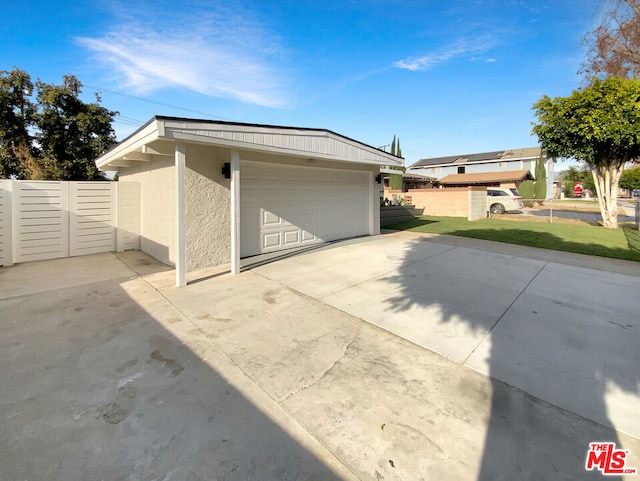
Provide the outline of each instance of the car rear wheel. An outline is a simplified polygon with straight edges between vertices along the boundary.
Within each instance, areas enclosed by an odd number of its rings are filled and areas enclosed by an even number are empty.
[[[490,206],[490,212],[493,214],[504,214],[506,211],[505,206],[499,203],[495,203]]]

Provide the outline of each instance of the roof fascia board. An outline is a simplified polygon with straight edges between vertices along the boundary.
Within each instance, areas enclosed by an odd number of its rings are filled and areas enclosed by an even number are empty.
[[[135,151],[141,152],[144,145],[151,143],[159,138],[159,134],[158,121],[156,120],[151,122],[136,133],[115,146],[114,148],[97,158],[95,162],[98,169],[102,168],[114,160],[118,160]]]

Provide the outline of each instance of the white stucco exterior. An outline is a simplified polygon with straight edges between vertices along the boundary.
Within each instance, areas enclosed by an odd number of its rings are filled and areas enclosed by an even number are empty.
[[[266,126],[163,117],[157,117],[95,161],[101,170],[118,170],[120,182],[137,182],[140,186],[140,233],[141,249],[165,263],[176,266],[177,285],[184,285],[185,272],[230,263],[233,273],[238,271],[240,252],[239,208],[232,209],[232,198],[238,202],[242,195],[241,184],[225,177],[223,170],[224,164],[235,165],[242,173],[242,166],[256,163],[283,173],[289,168],[321,173],[318,179],[348,171],[365,173],[359,189],[366,198],[368,234],[374,235],[380,232],[378,174],[382,165],[402,165],[402,159],[380,150],[326,130]]]
[[[186,248],[187,270],[194,270],[228,263],[231,255],[231,239],[230,180],[224,178],[221,172],[224,163],[228,161],[228,151],[198,146],[187,146],[187,165],[185,181],[186,193]]]
[[[137,182],[140,186],[140,249],[166,264],[175,265],[175,228],[176,210],[174,200],[175,195],[174,162],[172,157],[163,157],[154,162],[138,163],[131,167],[123,168],[119,171],[119,182]]]

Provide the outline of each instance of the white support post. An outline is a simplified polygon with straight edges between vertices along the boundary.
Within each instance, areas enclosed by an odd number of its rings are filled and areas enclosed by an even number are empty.
[[[379,185],[377,184],[375,176],[378,175],[374,172],[369,172],[369,213],[368,217],[369,229],[369,235],[380,235],[380,225],[379,218],[380,220],[379,201]]]
[[[232,150],[231,153],[231,226],[231,274],[237,274],[240,272],[240,155],[238,150]]]
[[[186,151],[185,144],[181,142],[177,142],[175,146],[175,157],[176,191],[177,200],[176,205],[177,210],[176,215],[176,219],[177,223],[176,228],[176,243],[176,286],[181,287],[186,285],[186,247],[185,243],[186,237],[186,204],[185,181],[186,159]]]

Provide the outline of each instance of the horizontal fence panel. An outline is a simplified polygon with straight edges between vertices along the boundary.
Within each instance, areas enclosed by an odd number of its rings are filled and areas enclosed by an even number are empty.
[[[37,223],[39,224],[31,225],[25,224],[21,227],[20,234],[39,233],[54,232],[58,232],[60,228],[61,223],[53,224],[47,224]]]
[[[68,225],[68,184],[64,182],[34,181],[20,181],[14,183],[14,200],[13,211],[14,219],[15,261],[20,262],[64,257],[68,255],[69,238]],[[38,223],[46,224],[47,228],[35,235],[31,228]]]
[[[58,241],[60,240],[59,231],[52,230],[52,231],[25,232],[20,232],[20,240],[25,244],[32,241],[56,239]]]
[[[78,229],[94,229],[99,228],[104,229],[105,227],[104,223],[105,225],[104,219],[84,219],[80,222],[78,222]]]
[[[110,195],[88,195],[84,196],[79,193],[78,194],[78,198],[82,200],[83,203],[88,203],[92,202],[97,203],[105,203],[109,205],[110,205],[111,199],[110,193],[107,193]]]
[[[63,244],[64,239],[60,237],[45,237],[41,236],[37,238],[29,238],[21,237],[21,248],[25,249],[41,247],[57,247],[58,251]]]
[[[83,224],[85,223],[78,225],[78,232],[84,235],[101,234],[105,235],[106,234],[111,234],[112,228],[101,223],[97,223]]]
[[[105,211],[110,214],[112,209],[110,202],[85,202],[84,199],[77,199],[78,202],[77,207],[77,212],[81,212],[86,213],[91,210],[95,211],[99,211],[101,210]]]
[[[59,209],[52,210],[26,211],[18,211],[20,222],[21,223],[23,219],[64,219],[68,217],[64,212]]]
[[[140,184],[128,183],[118,191],[118,183],[112,182],[17,181],[9,180],[0,180],[0,266],[14,263],[120,250],[140,249],[139,230],[140,214],[139,210]],[[122,229],[117,228],[119,217],[123,223]],[[123,199],[118,198],[120,192]]]
[[[23,228],[29,226],[45,226],[62,225],[63,221],[62,217],[58,216],[53,217],[45,218],[38,217],[30,218],[23,218],[21,224]]]
[[[116,251],[116,183],[109,184],[97,182],[70,182],[70,255],[72,256],[94,253]],[[84,228],[84,222],[89,222],[94,226],[89,230]],[[99,234],[95,234],[95,229],[99,229]]]

